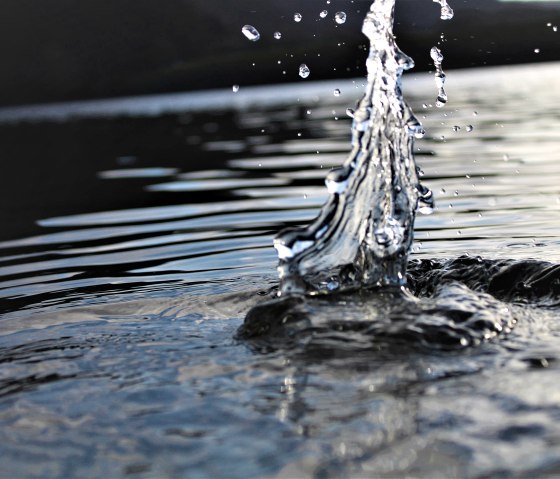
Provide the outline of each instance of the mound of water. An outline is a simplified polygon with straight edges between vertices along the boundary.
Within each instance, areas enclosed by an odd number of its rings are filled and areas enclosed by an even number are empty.
[[[450,350],[474,346],[508,333],[525,313],[524,306],[549,309],[560,306],[560,265],[535,260],[491,260],[465,256],[449,260],[414,260],[409,263],[408,287],[371,288],[337,294],[310,296],[287,296],[263,303],[250,310],[237,336],[260,347],[309,347],[380,348],[405,347]]]

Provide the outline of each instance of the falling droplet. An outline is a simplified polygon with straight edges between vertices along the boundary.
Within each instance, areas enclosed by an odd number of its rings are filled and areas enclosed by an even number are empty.
[[[442,53],[438,48],[434,46],[430,51],[430,55],[434,63],[436,69],[435,76],[436,87],[438,88],[438,95],[436,101],[436,107],[441,108],[447,103],[448,99],[444,86],[446,80],[446,76],[442,68],[442,64],[444,57]]]
[[[328,13],[328,11],[326,10],[324,10],[320,12],[319,16],[322,18],[323,18],[327,17]]]
[[[441,13],[440,18],[443,20],[449,20],[453,18],[454,14],[454,13],[450,6],[448,5],[447,0],[432,0],[436,3],[439,3],[441,6]]]
[[[540,53],[540,49],[539,48],[535,48],[534,51],[534,53],[538,53],[536,54]]]
[[[233,85],[232,89],[234,93],[237,93],[239,91],[240,87],[240,86],[236,84],[234,85]]]
[[[310,74],[310,70],[306,64],[301,64],[299,68],[299,74],[301,78],[305,78],[309,77]]]
[[[338,96],[337,97],[341,95],[341,90],[339,89],[335,89],[334,92],[334,96]]]
[[[354,118],[354,114],[355,114],[354,110],[351,108],[347,108],[346,111],[347,116],[351,117],[349,118]]]
[[[452,128],[454,132],[457,132],[461,130],[460,126],[453,126]]]
[[[299,13],[295,13],[294,16],[294,21],[300,23],[302,19],[302,15]]]
[[[281,32],[278,31],[274,33],[274,38],[278,40],[281,39],[282,35]]]
[[[243,33],[245,37],[251,41],[258,41],[260,38],[260,34],[256,28],[250,25],[244,25],[242,29],[242,33]]]
[[[346,22],[347,16],[345,12],[341,11],[335,14],[335,20],[337,24],[343,24]]]
[[[473,125],[467,125],[466,127],[466,131],[468,132],[472,132],[474,128]]]

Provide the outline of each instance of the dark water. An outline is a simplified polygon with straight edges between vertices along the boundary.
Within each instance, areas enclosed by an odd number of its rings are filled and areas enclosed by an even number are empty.
[[[549,65],[448,73],[449,106],[442,110],[421,107],[436,100],[431,76],[412,77],[404,87],[429,134],[418,143],[424,182],[434,190],[439,207],[434,215],[418,218],[408,292],[387,290],[317,299],[293,305],[277,303],[278,313],[297,311],[297,320],[274,325],[276,334],[258,334],[242,341],[235,337],[249,309],[273,298],[277,285],[272,237],[281,227],[309,222],[326,197],[323,176],[347,156],[350,125],[343,112],[361,95],[362,86],[339,82],[196,97],[190,96],[0,112],[0,153],[3,161],[0,245],[0,454],[2,477],[440,477],[555,477],[560,475],[560,322],[560,162],[560,65]],[[336,86],[344,92],[339,98],[331,95]]]

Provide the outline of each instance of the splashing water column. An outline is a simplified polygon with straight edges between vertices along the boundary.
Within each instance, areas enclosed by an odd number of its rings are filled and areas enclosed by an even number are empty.
[[[367,60],[368,82],[365,93],[354,114],[352,129],[352,149],[343,166],[331,172],[325,180],[330,196],[317,219],[307,227],[282,231],[276,238],[274,243],[279,256],[280,294],[314,294],[340,289],[348,289],[363,286],[404,285],[408,254],[412,243],[415,214],[419,204],[422,212],[432,212],[432,192],[419,184],[413,152],[414,138],[423,136],[423,129],[402,97],[401,78],[403,71],[414,67],[413,61],[397,48],[392,30],[395,0],[376,0],[365,18],[362,31],[370,40],[370,52]]]

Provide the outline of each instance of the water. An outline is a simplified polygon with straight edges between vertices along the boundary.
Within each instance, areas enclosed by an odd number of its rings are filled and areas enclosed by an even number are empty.
[[[401,86],[402,72],[415,66],[413,61],[398,49],[392,32],[395,0],[381,0],[373,4],[364,21],[362,30],[370,42],[370,51],[366,63],[368,73],[366,91],[352,117],[352,151],[342,167],[333,170],[327,175],[326,184],[330,196],[317,219],[306,228],[288,229],[278,235],[274,242],[279,258],[280,294],[313,293],[376,285],[404,285],[409,251],[412,242],[415,214],[420,203],[421,211],[433,208],[433,196],[431,191],[419,183],[413,151],[415,136],[421,137],[424,133],[422,126],[402,97]],[[443,77],[440,59],[438,74]],[[335,96],[340,95],[340,89],[335,89]]]
[[[560,172],[560,64],[455,72],[448,86],[450,102],[444,109],[421,105],[433,99],[433,77],[422,73],[404,79],[404,93],[428,133],[415,146],[420,178],[434,190],[436,214],[417,217],[408,273],[409,293],[393,287],[376,293],[334,294],[292,304],[279,301],[275,334],[257,334],[244,341],[234,339],[246,316],[276,296],[278,287],[272,238],[280,228],[310,223],[329,196],[323,182],[327,172],[345,162],[351,121],[343,113],[364,91],[363,81],[312,82],[310,78],[293,86],[252,88],[206,94],[180,95],[0,111],[0,151],[3,161],[0,244],[0,456],[5,477],[427,477],[553,477],[560,474],[559,350]],[[286,310],[300,316],[278,325]]]

